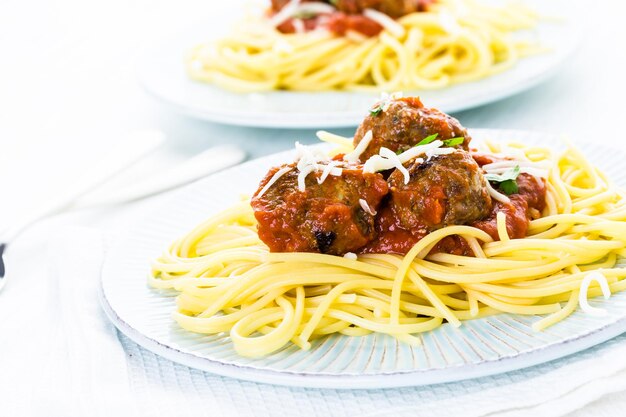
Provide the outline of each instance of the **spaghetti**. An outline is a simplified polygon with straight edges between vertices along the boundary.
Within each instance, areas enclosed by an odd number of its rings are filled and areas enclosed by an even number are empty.
[[[217,41],[196,46],[186,59],[186,69],[192,79],[213,84],[238,92],[252,92],[282,89],[301,91],[340,90],[363,91],[383,91],[437,89],[457,83],[473,81],[509,69],[520,59],[539,50],[536,44],[514,36],[517,31],[534,27],[538,19],[535,13],[519,4],[510,4],[505,7],[492,7],[475,0],[438,0],[423,11],[407,14],[395,20],[375,10],[365,10],[364,15],[379,22],[384,30],[370,38],[351,30],[341,36],[321,26],[309,32],[282,33],[273,26],[271,19],[257,16],[241,23],[229,36]]]
[[[446,322],[458,327],[462,321],[503,312],[528,315],[546,315],[532,326],[539,331],[564,319],[580,306],[587,310],[587,298],[621,291],[626,288],[626,269],[619,263],[626,255],[626,207],[624,191],[616,187],[575,148],[570,147],[557,157],[547,148],[514,144],[506,145],[485,142],[486,151],[493,154],[516,153],[529,161],[548,165],[546,206],[540,216],[530,222],[526,237],[514,239],[507,235],[506,214],[497,214],[498,241],[478,228],[460,225],[447,226],[428,234],[405,255],[348,253],[344,256],[315,253],[270,253],[257,235],[256,222],[249,201],[244,201],[209,219],[176,242],[154,263],[150,283],[155,288],[179,291],[174,319],[186,330],[202,333],[228,332],[238,353],[245,356],[267,355],[291,342],[307,350],[312,340],[334,333],[356,336],[376,332],[388,334],[408,343],[419,344],[419,334],[436,328]],[[436,244],[449,236],[460,236],[471,247],[472,256],[430,252]],[[351,140],[323,133],[321,137],[338,145],[346,151],[352,150]]]

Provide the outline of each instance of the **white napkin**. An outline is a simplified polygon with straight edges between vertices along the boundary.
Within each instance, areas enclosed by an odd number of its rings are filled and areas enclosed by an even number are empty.
[[[603,401],[586,408],[595,410],[593,416],[612,415],[623,406],[626,387],[626,334],[600,346],[560,360],[519,371],[473,380],[423,387],[379,390],[327,390],[294,388],[253,383],[219,376],[189,368],[162,358],[142,348],[117,332],[107,320],[99,305],[97,297],[104,248],[102,234],[77,228],[56,239],[50,251],[51,273],[42,291],[28,292],[21,302],[23,309],[34,308],[29,314],[11,316],[19,321],[9,328],[0,322],[1,334],[15,343],[14,358],[0,358],[0,415],[73,416],[95,415],[110,416],[126,415],[177,416],[376,416],[440,416],[461,415],[470,417],[497,416],[560,416],[574,411],[608,394],[611,401]],[[44,277],[38,276],[39,281],[46,282]]]

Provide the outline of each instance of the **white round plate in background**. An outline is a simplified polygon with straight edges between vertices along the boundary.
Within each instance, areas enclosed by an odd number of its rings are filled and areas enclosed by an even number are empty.
[[[176,324],[170,315],[175,309],[175,292],[151,289],[147,284],[151,261],[161,254],[171,242],[211,215],[223,210],[239,200],[241,194],[252,194],[270,167],[293,159],[293,153],[282,152],[223,171],[182,189],[166,203],[145,216],[133,231],[113,245],[106,258],[102,275],[101,302],[106,313],[120,331],[142,346],[173,361],[206,371],[246,380],[295,386],[347,389],[410,386],[456,381],[510,371],[549,361],[580,351],[626,332],[626,291],[614,294],[607,300],[595,297],[590,304],[607,309],[608,316],[596,317],[578,311],[563,321],[541,332],[532,331],[532,324],[542,317],[504,314],[466,321],[458,329],[447,323],[434,330],[420,335],[422,346],[408,346],[387,335],[373,334],[362,337],[335,335],[314,341],[311,350],[303,351],[291,344],[268,356],[261,358],[244,358],[235,352],[227,334],[203,335],[185,331]],[[626,171],[621,167],[626,156],[623,152],[595,145],[581,147],[592,162],[602,167],[612,180],[622,187],[626,187]],[[553,135],[514,131],[472,130],[474,139],[512,140],[544,145],[558,142]]]
[[[147,50],[139,60],[137,68],[139,81],[148,93],[177,111],[206,120],[236,125],[282,128],[309,128],[357,126],[373,103],[378,99],[380,93],[364,93],[337,91],[305,92],[289,91],[278,91],[259,93],[234,93],[209,84],[193,81],[186,75],[183,62],[185,54],[195,45],[227,35],[229,29],[224,20],[234,19],[230,13],[226,18],[217,14],[207,18],[207,23],[174,38],[163,40]],[[427,106],[437,108],[446,113],[451,113],[479,106],[513,95],[530,88],[546,80],[555,73],[575,48],[583,30],[578,23],[572,2],[564,0],[544,0],[529,2],[541,15],[549,17],[541,21],[537,28],[526,32],[528,36],[538,39],[547,52],[521,59],[512,69],[477,81],[459,84],[437,90],[404,91],[405,95],[419,95]]]

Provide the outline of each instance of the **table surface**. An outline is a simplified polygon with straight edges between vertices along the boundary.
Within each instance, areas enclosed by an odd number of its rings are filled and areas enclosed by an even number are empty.
[[[135,79],[134,64],[139,53],[157,39],[174,35],[189,26],[200,24],[219,7],[235,9],[232,2],[189,0],[182,2],[159,0],[111,0],[104,2],[77,0],[22,1],[4,0],[0,5],[0,185],[3,197],[0,206],[0,230],[24,212],[51,198],[81,173],[111,144],[121,140],[124,132],[139,128],[155,128],[163,130],[169,138],[165,146],[125,174],[124,180],[129,180],[177,163],[225,139],[244,148],[251,158],[291,148],[296,140],[306,143],[316,141],[313,130],[280,130],[237,127],[215,124],[172,113],[143,92]],[[626,30],[622,20],[626,12],[626,1],[598,0],[588,12],[589,28],[580,47],[556,76],[529,91],[495,103],[459,113],[454,115],[467,127],[537,130],[567,135],[580,141],[602,141],[626,149],[626,139],[621,131],[626,90],[626,50],[623,46]],[[104,227],[126,227],[119,217],[129,207],[72,214],[65,217],[75,223]],[[351,129],[336,129],[337,133],[351,135]],[[19,241],[14,250],[28,245]],[[44,222],[36,227],[51,227]]]

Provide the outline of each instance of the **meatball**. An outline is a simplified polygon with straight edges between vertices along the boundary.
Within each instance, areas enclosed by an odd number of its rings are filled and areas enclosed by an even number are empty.
[[[317,183],[323,172],[310,173],[305,180],[305,191],[300,191],[298,187],[298,170],[295,163],[271,169],[261,183],[251,202],[255,217],[258,222],[258,233],[261,240],[266,243],[272,252],[315,252],[338,255],[356,251],[374,238],[375,234],[374,225],[376,212],[388,191],[388,184],[379,173],[363,173],[360,166],[343,164],[341,176],[329,175],[321,184]],[[277,180],[260,196],[261,191],[280,168],[292,168]]]
[[[409,182],[405,184],[404,176],[397,168],[388,179],[391,195],[389,204],[399,226],[406,229],[421,227],[431,231],[450,225],[458,225],[467,224],[483,218],[491,213],[492,201],[486,187],[486,181],[480,168],[468,152],[456,150],[449,154],[435,156],[424,162],[414,160],[407,166],[410,176]]]
[[[386,147],[395,152],[407,150],[425,138],[436,133],[438,139],[444,140],[456,137],[461,137],[465,138],[462,144],[457,146],[467,151],[471,139],[465,128],[454,118],[436,109],[424,107],[419,98],[412,97],[389,100],[387,108],[376,113],[369,114],[358,127],[354,137],[354,147],[358,144],[370,129],[374,137],[360,157],[360,161],[365,161],[370,157],[378,153],[381,147]]]
[[[338,0],[334,2],[337,9],[345,13],[354,14],[362,13],[364,9],[374,9],[386,14],[394,18],[398,18],[407,14],[425,10],[428,4],[431,3],[431,0]]]
[[[289,4],[291,0],[271,0],[271,5],[272,5],[271,9],[275,12],[278,12],[288,4]],[[301,0],[302,3],[320,1],[318,0]],[[323,1],[326,3],[331,3],[328,1]]]

